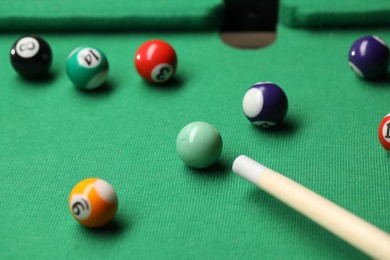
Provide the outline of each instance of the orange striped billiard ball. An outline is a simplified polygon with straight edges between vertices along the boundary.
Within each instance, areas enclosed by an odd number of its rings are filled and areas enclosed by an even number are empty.
[[[101,179],[95,178],[88,178],[78,183],[72,190],[69,197],[69,208],[72,215],[79,223],[85,226],[94,228],[104,226],[112,220],[118,208],[118,202],[116,193],[112,186],[107,182]]]
[[[149,40],[141,45],[137,51],[134,60],[136,69],[140,76],[147,81],[154,83],[162,83],[167,81],[172,78],[175,73],[177,65],[177,58],[176,53],[172,46],[166,42],[161,40]]]

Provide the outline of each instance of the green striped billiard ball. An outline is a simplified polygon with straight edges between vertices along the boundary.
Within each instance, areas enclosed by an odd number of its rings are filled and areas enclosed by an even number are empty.
[[[67,74],[69,78],[74,84],[77,88],[85,90],[90,90],[95,89],[102,85],[105,82],[108,75],[109,69],[108,61],[104,53],[98,49],[90,47],[83,46],[75,49],[69,54],[67,61],[66,68]]]

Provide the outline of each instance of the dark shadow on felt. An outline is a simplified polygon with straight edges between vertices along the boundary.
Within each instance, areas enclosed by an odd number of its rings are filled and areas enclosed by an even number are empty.
[[[127,229],[131,228],[131,223],[128,222],[128,220],[126,221],[122,218],[116,216],[111,222],[104,226],[99,228],[90,228],[80,225],[80,229],[84,232],[88,233],[94,236],[99,236],[103,238],[108,238],[106,237],[112,238],[116,238],[123,234]]]
[[[175,74],[172,78],[165,82],[161,83],[154,83],[143,80],[144,83],[143,84],[152,89],[155,89],[163,91],[166,90],[177,90],[183,86],[183,84],[184,80],[183,80],[182,76],[176,75]]]
[[[297,130],[298,126],[298,122],[297,121],[290,118],[287,118],[283,120],[283,121],[276,125],[272,127],[266,128],[256,125],[253,124],[252,127],[253,130],[259,131],[266,134],[273,134],[282,135],[280,134],[287,135],[294,134]]]
[[[54,82],[57,73],[55,71],[51,70],[49,72],[39,77],[33,78],[27,78],[22,76],[18,74],[17,75],[18,80],[22,81],[24,85],[36,86],[38,87],[47,86]]]
[[[356,76],[358,80],[362,82],[366,85],[370,87],[371,86],[381,88],[390,88],[390,72],[388,72],[382,76],[378,78],[372,79],[365,79],[358,76]]]
[[[80,89],[74,86],[80,92],[86,95],[97,96],[107,96],[112,93],[115,89],[115,84],[114,84],[110,81],[106,81],[106,82],[102,84],[102,85],[95,89],[89,90]]]
[[[199,176],[204,176],[213,178],[216,177],[226,177],[230,171],[230,167],[227,166],[223,161],[219,160],[217,162],[210,166],[206,168],[202,169],[191,168],[187,166],[185,166],[188,170],[188,171],[194,175]]]

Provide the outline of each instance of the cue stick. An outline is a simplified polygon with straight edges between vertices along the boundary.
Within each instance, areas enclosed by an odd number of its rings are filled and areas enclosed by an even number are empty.
[[[390,259],[390,235],[348,211],[292,180],[268,168],[246,156],[242,155],[235,159],[232,166],[234,172],[249,181],[255,184],[268,193],[291,207],[360,250],[370,256],[377,259]]]

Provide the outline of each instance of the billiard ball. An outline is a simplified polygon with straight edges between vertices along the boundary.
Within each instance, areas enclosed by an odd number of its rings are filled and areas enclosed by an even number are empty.
[[[287,113],[288,107],[288,102],[287,97],[284,91],[277,85],[273,83],[269,82],[260,82],[255,84],[245,93],[242,104],[244,113],[251,123],[266,128],[274,126],[279,123],[283,120]]]
[[[28,79],[32,79],[41,77],[47,73],[51,65],[52,61],[52,54],[51,49],[49,45],[45,40],[38,36],[34,35],[27,35],[18,39],[13,45],[10,52],[10,57],[11,63],[16,72],[17,72],[23,77]]]
[[[95,178],[88,178],[78,183],[71,191],[68,202],[70,211],[75,220],[87,227],[100,227],[105,225],[111,221],[116,213],[118,206],[118,202],[116,193],[111,185],[107,182],[101,179]]]
[[[210,124],[206,122],[192,122],[184,127],[179,133],[176,140],[176,150],[179,157],[187,166],[194,168],[200,169],[205,168],[210,166],[216,162],[220,156],[222,151],[222,139],[218,131],[215,127]]]
[[[349,56],[349,64],[353,71],[358,75],[363,78],[368,79],[374,79],[379,77],[385,74],[388,68],[389,64],[389,49],[387,45],[384,40],[376,36],[365,36],[355,41],[350,49]]]
[[[176,53],[172,46],[166,42],[161,40],[149,40],[141,45],[137,51],[135,57],[135,66],[137,71],[142,78],[152,83],[162,83],[167,81],[173,77],[175,73],[177,65],[177,58]]]
[[[105,54],[101,51],[99,49],[85,46],[81,46],[73,50],[69,55],[67,59],[66,68],[67,74],[69,78],[77,88],[85,90],[90,90],[95,89],[102,85],[106,80],[108,75],[109,69],[108,61]]]
[[[386,151],[390,151],[390,114],[387,114],[382,120],[379,126],[378,133],[379,140],[381,144]]]

